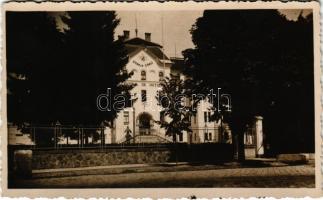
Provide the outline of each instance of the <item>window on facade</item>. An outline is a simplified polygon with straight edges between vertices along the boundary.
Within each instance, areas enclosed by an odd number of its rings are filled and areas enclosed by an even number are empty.
[[[204,122],[207,122],[207,112],[204,112]]]
[[[159,80],[162,81],[164,77],[164,73],[163,72],[159,72]]]
[[[208,138],[211,142],[212,140],[212,133],[209,133],[209,136]]]
[[[226,132],[224,132],[224,140],[229,140],[229,134],[226,130]]]
[[[180,134],[179,137],[179,141],[182,142],[183,140],[183,134]]]
[[[193,121],[195,125],[196,123],[196,117],[197,116],[193,115]]]
[[[124,111],[124,124],[129,124],[129,112],[128,111]]]
[[[141,71],[141,80],[146,80],[146,71]]]
[[[211,112],[208,112],[208,122],[212,121],[210,120],[211,118]]]
[[[146,102],[147,100],[147,94],[146,90],[142,90],[141,93],[141,98],[142,102]]]
[[[208,141],[208,133],[206,131],[204,134],[204,140],[207,141]]]
[[[160,121],[163,122],[165,121],[165,118],[163,114],[160,114]]]
[[[194,134],[194,141],[197,141],[197,134],[196,133],[192,133]]]

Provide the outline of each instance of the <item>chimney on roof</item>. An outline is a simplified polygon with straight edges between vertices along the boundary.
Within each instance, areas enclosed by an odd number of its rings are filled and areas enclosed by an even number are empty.
[[[151,40],[151,33],[145,33],[145,40],[150,42]]]
[[[129,30],[125,30],[123,31],[124,37],[125,39],[129,39],[130,37],[130,31]]]

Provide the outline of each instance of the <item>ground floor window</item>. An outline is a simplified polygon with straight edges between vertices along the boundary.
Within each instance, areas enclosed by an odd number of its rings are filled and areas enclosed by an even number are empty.
[[[129,112],[128,111],[124,111],[124,124],[127,125],[129,124]]]
[[[152,116],[149,114],[145,112],[141,114],[140,114],[138,118],[139,118],[139,131],[140,135],[146,135],[150,134],[151,124],[152,120]]]
[[[183,134],[180,134],[179,137],[179,141],[182,142],[183,140]]]
[[[204,140],[207,141],[208,141],[208,133],[206,131],[204,134]]]
[[[147,91],[146,90],[142,90],[141,93],[141,98],[142,102],[146,102],[147,100]]]

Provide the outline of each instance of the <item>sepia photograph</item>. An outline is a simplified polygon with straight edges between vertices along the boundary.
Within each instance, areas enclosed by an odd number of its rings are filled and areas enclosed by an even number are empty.
[[[125,10],[121,9],[87,10],[9,10],[4,11],[5,58],[6,112],[6,147],[7,189],[148,188],[304,188],[315,189],[317,184],[315,169],[316,143],[317,110],[316,83],[314,17],[312,8],[274,9],[219,9],[206,7],[202,9]]]

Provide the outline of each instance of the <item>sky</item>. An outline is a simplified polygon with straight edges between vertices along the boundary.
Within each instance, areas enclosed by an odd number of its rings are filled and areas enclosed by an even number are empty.
[[[167,56],[174,57],[175,55],[175,48],[177,57],[181,56],[181,52],[185,49],[193,47],[189,31],[195,22],[198,17],[202,16],[203,11],[166,11],[160,12],[144,11],[140,12],[132,11],[125,11],[121,12],[117,12],[117,16],[122,20],[116,30],[116,35],[122,35],[124,30],[130,30],[130,38],[135,37],[136,17],[137,19],[138,37],[144,38],[144,32],[151,32],[151,41],[158,43],[164,46],[164,50]],[[162,23],[164,25],[162,28]]]
[[[116,35],[122,35],[124,30],[130,30],[130,38],[136,37],[135,36],[136,21],[137,21],[138,33],[138,37],[144,38],[144,32],[151,32],[151,41],[158,43],[164,46],[164,50],[167,56],[172,57],[176,56],[178,57],[182,57],[182,51],[188,48],[193,48],[194,46],[191,40],[191,35],[189,31],[197,19],[203,15],[203,10],[197,11],[163,11],[159,12],[153,11],[117,11],[117,16],[121,20],[119,25],[116,29]],[[297,10],[279,10],[280,13],[284,15],[290,20],[296,20],[301,12],[301,10]],[[303,10],[302,14],[305,16],[312,12],[310,10]],[[162,28],[162,23],[164,25]]]
[[[138,33],[138,37],[144,38],[145,32],[151,32],[151,41],[157,43],[161,44],[164,48],[165,54],[170,57],[182,57],[182,51],[188,48],[193,48],[194,46],[191,40],[191,35],[189,31],[197,19],[203,15],[203,10],[197,10],[195,11],[123,11],[117,11],[117,16],[120,20],[120,23],[115,32],[115,39],[119,35],[123,35],[123,31],[126,30],[130,31],[130,38],[135,37],[135,29],[137,24]],[[303,10],[295,9],[293,10],[279,10],[280,13],[284,15],[290,20],[296,20],[301,12],[303,16],[306,16],[313,11],[309,10]],[[65,26],[58,17],[57,20],[60,28]],[[61,14],[53,13],[57,16]]]

